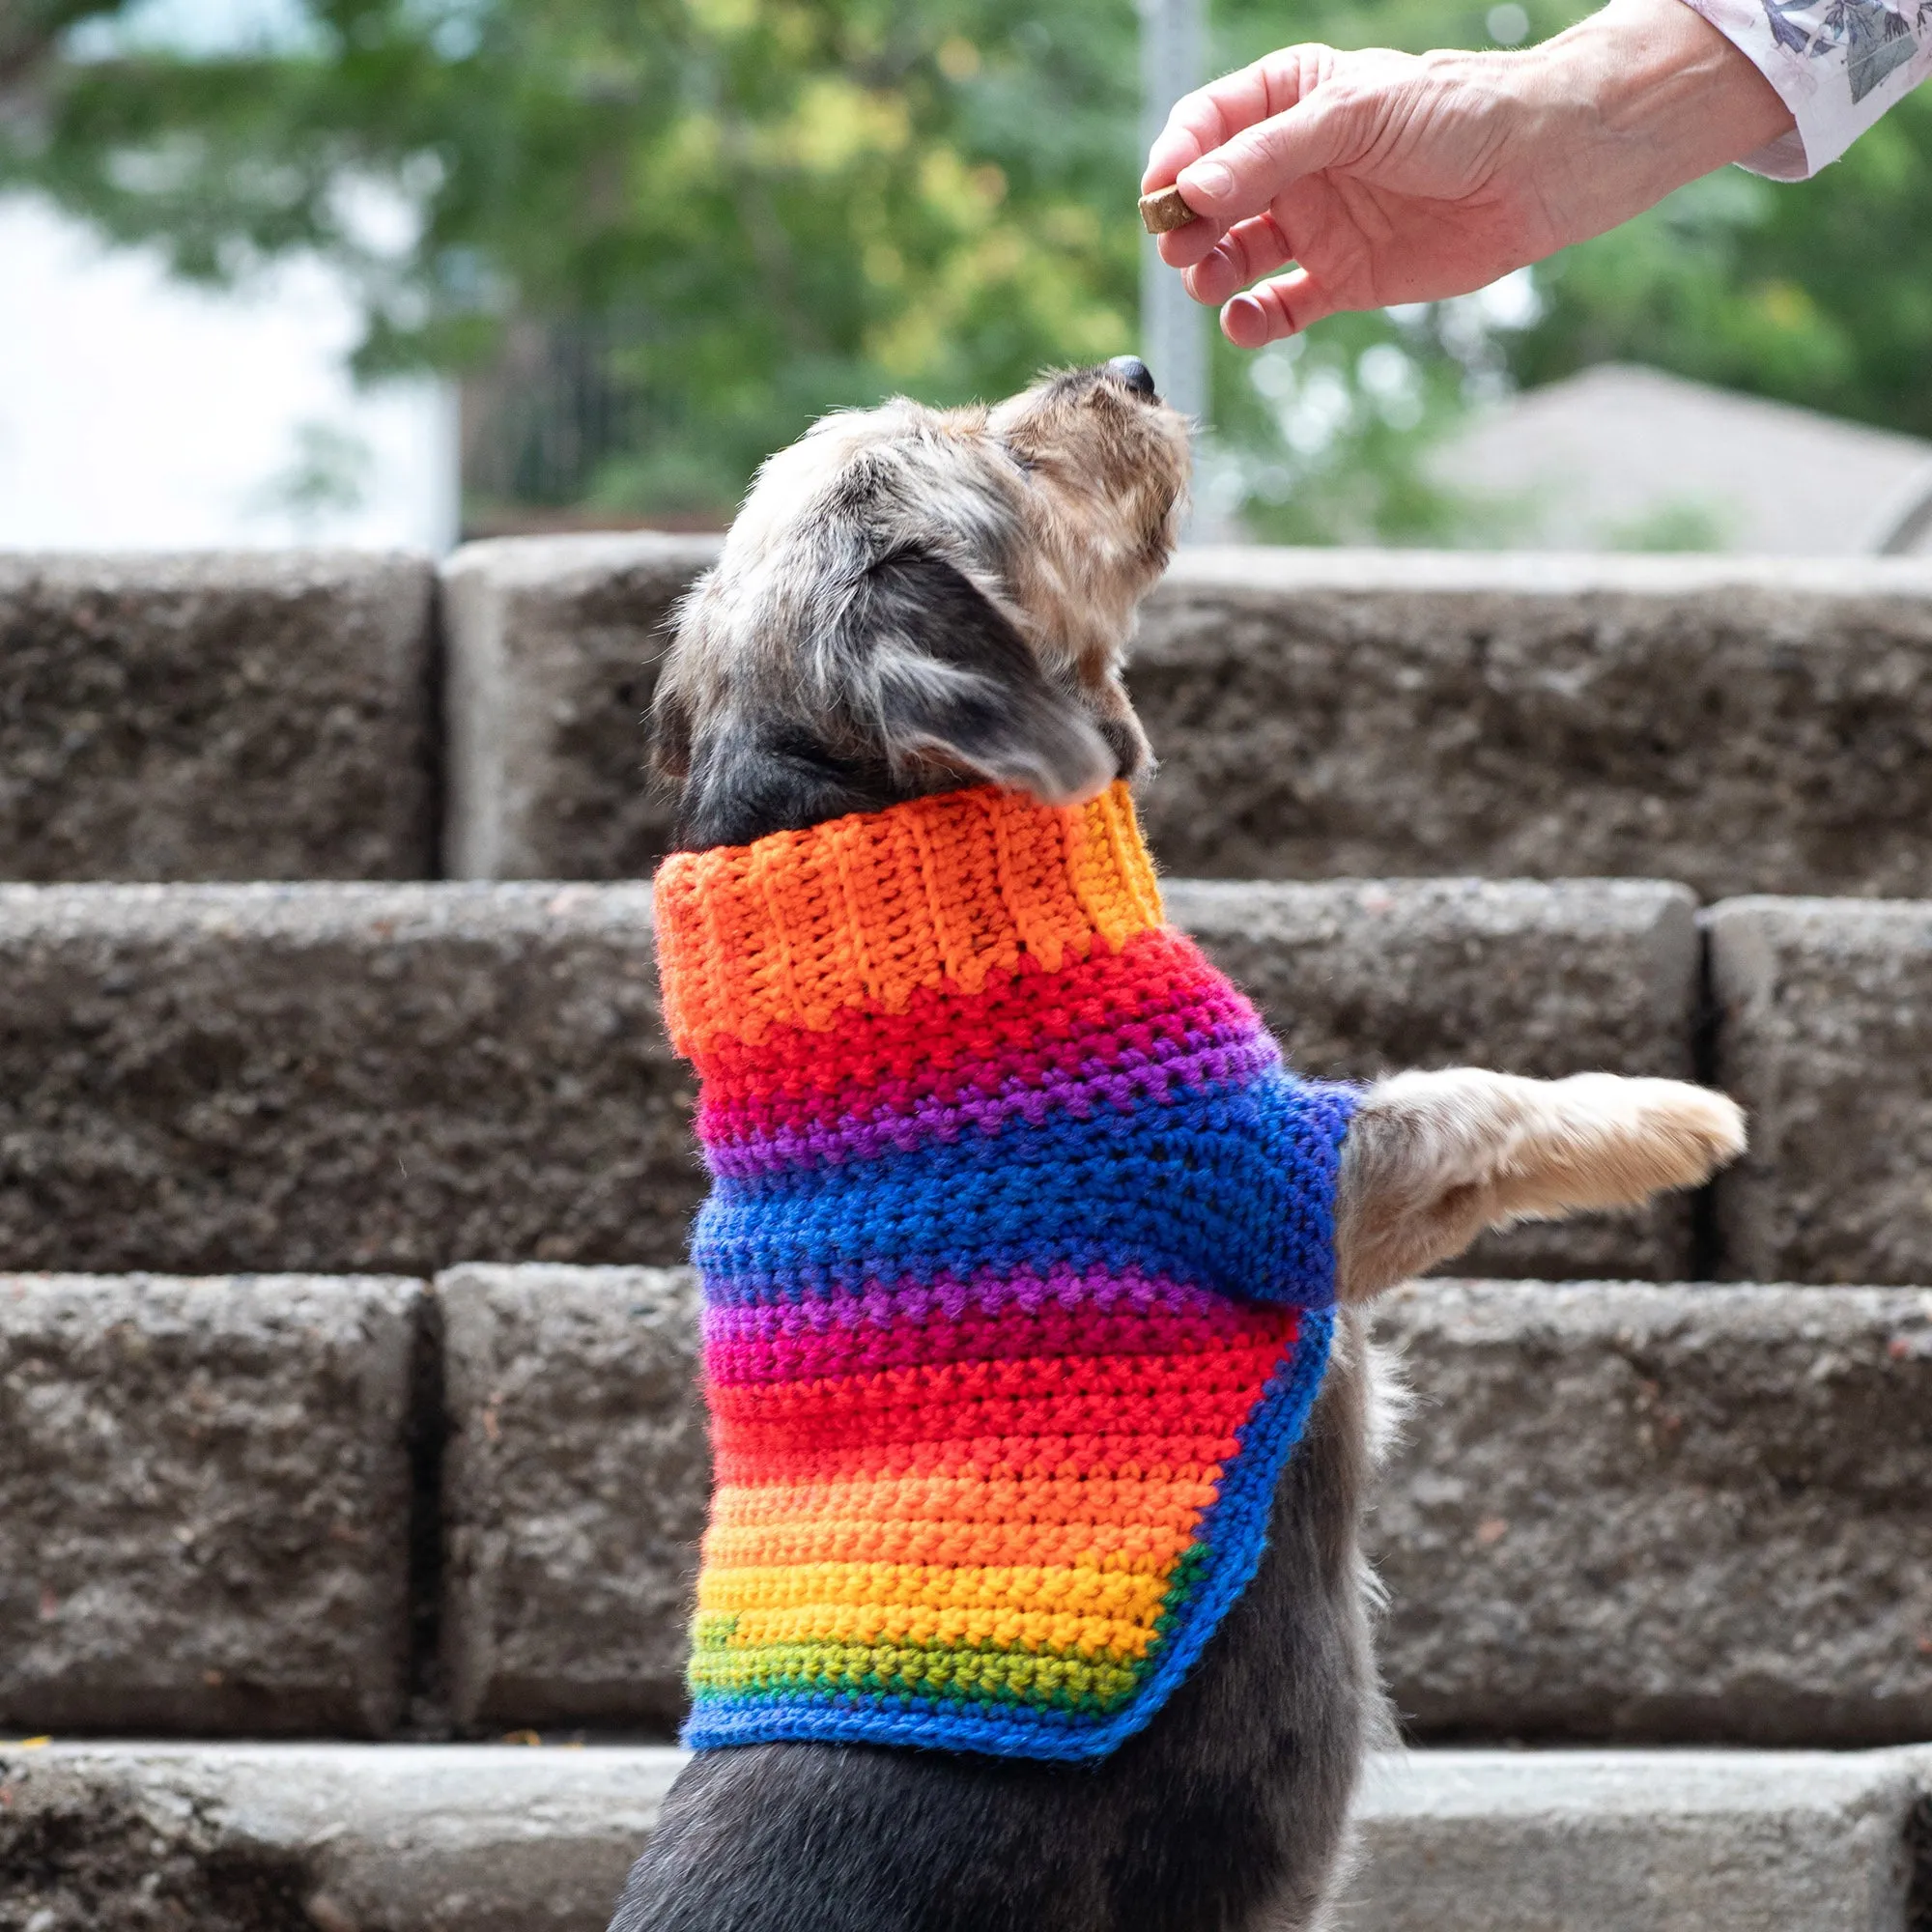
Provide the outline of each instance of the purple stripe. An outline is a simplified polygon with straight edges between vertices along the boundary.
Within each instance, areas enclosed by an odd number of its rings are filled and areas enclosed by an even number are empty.
[[[716,1175],[742,1178],[909,1151],[933,1140],[952,1141],[970,1129],[990,1134],[1015,1116],[1037,1125],[1057,1110],[1084,1119],[1106,1107],[1124,1114],[1147,1100],[1165,1105],[1177,1093],[1249,1081],[1278,1063],[1279,1048],[1256,1022],[1214,1029],[1227,1037],[1196,1050],[1165,1055],[1127,1051],[1107,1062],[1090,1062],[1076,1074],[1050,1067],[1037,1079],[1010,1075],[995,1089],[949,1102],[927,1096],[907,1109],[883,1105],[833,1124],[813,1123],[705,1145],[707,1162]]]
[[[945,1277],[930,1283],[908,1278],[893,1285],[873,1284],[863,1293],[767,1304],[707,1305],[702,1315],[705,1346],[796,1338],[868,1323],[881,1326],[923,1321],[935,1315],[955,1321],[971,1314],[996,1315],[1007,1308],[1036,1314],[1056,1306],[1066,1311],[1158,1313],[1210,1317],[1228,1309],[1228,1298],[1208,1290],[1132,1269],[1120,1272],[1053,1268],[1043,1274],[1028,1270],[1000,1275],[989,1270],[966,1282]]]

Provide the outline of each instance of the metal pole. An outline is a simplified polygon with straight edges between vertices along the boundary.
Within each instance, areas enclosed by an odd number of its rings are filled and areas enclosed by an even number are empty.
[[[1208,409],[1209,312],[1187,297],[1176,272],[1161,264],[1152,237],[1143,237],[1141,289],[1141,352],[1167,402],[1205,426]],[[1161,129],[1175,101],[1201,84],[1205,71],[1205,0],[1139,0],[1142,98],[1141,148],[1143,156]]]

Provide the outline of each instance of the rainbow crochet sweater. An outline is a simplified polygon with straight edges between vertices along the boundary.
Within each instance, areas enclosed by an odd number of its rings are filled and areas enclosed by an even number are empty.
[[[1124,786],[1080,810],[981,787],[669,860],[657,876],[658,940],[668,1027],[702,1079],[696,1125],[715,1180],[692,1241],[704,1293],[704,1366],[716,1482],[698,1588],[687,1743],[699,1747],[776,1740],[867,1741],[1045,1759],[1093,1759],[1146,1724],[1184,1675],[1255,1571],[1278,1476],[1320,1387],[1333,1324],[1332,1198],[1350,1091],[1294,1079],[1251,1007],[1164,918]]]

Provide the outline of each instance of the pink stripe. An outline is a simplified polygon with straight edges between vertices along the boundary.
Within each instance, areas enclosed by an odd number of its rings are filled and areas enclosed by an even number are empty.
[[[1249,1081],[1278,1062],[1276,1044],[1249,1015],[1216,1028],[1205,1042],[1161,1042],[1172,1050],[1087,1058],[1075,1073],[1043,1062],[1037,1053],[974,1063],[950,1084],[958,1098],[877,1088],[865,1103],[844,1105],[828,1120],[825,1109],[776,1095],[753,1122],[745,1108],[736,1120],[720,1117],[722,1110],[700,1111],[697,1125],[709,1164],[717,1174],[742,1178],[805,1165],[834,1164],[912,1150],[934,1139],[951,1140],[970,1131],[991,1133],[1015,1117],[1037,1125],[1057,1110],[1084,1119],[1106,1108],[1124,1113],[1145,1100],[1164,1104],[1179,1091]]]
[[[857,1296],[761,1306],[708,1308],[704,1320],[706,1369],[711,1378],[723,1384],[817,1378],[942,1361],[1195,1351],[1240,1342],[1266,1329],[1275,1313],[1160,1277],[1079,1275],[1067,1270],[1047,1278],[1030,1274],[930,1286],[908,1282]]]

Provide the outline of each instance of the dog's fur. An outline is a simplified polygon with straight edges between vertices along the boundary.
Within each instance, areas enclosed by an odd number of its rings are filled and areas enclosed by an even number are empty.
[[[1096,1765],[1063,1766],[867,1746],[770,1745],[700,1752],[676,1781],[655,1839],[633,1872],[611,1932],[1301,1932],[1319,1923],[1346,1858],[1348,1814],[1365,1749],[1393,1736],[1371,1654],[1374,1583],[1358,1548],[1358,1521],[1391,1399],[1373,1360],[1361,1309],[1378,1293],[1509,1221],[1640,1203],[1657,1189],[1694,1184],[1743,1147],[1741,1116],[1726,1098],[1677,1083],[1592,1074],[1548,1083],[1463,1068],[1381,1080],[1363,1098],[1345,1141],[1337,1202],[1338,1337],[1334,1360],[1305,1434],[1280,1483],[1261,1568],[1188,1676],[1147,1728]],[[1136,605],[1166,564],[1178,526],[1187,469],[1186,424],[1157,402],[1144,367],[1126,360],[1051,378],[998,409],[935,412],[906,402],[830,419],[766,466],[710,575],[690,598],[658,691],[657,744],[663,768],[685,782],[679,844],[696,850],[989,780],[1063,804],[1150,769],[1148,747],[1120,678]]]

